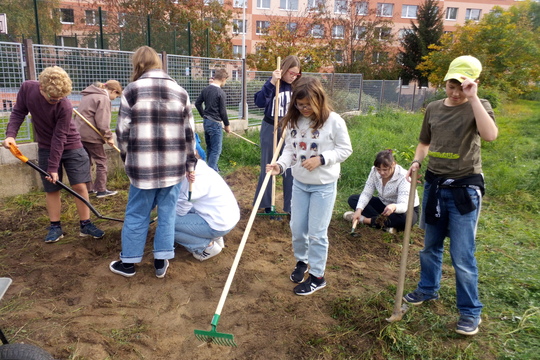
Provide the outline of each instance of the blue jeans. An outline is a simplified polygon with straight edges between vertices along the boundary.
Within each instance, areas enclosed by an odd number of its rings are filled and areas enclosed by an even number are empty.
[[[183,216],[176,215],[175,230],[174,238],[175,242],[185,247],[191,253],[201,254],[212,241],[214,238],[218,238],[223,236],[230,232],[231,229],[224,231],[213,230],[205,220],[199,215],[193,212],[189,212]]]
[[[174,236],[176,204],[179,194],[181,183],[170,187],[154,189],[140,189],[130,185],[128,201],[126,208],[125,219],[121,234],[122,246],[122,251],[120,255],[121,262],[130,263],[137,263],[142,261],[150,220],[150,215],[153,208],[157,205],[158,209],[158,219],[157,226],[154,238],[154,259],[170,259],[174,258]]]
[[[222,149],[222,145],[223,133],[222,124],[223,123],[207,119],[204,119],[203,125],[207,150],[207,165],[217,171],[218,171],[218,162]]]
[[[425,224],[424,248],[420,252],[421,273],[417,291],[429,295],[437,293],[440,288],[440,281],[442,273],[444,242],[445,237],[450,237],[450,254],[455,271],[456,281],[457,306],[462,316],[479,317],[483,306],[479,299],[478,286],[478,270],[475,255],[475,240],[477,223],[481,204],[481,196],[476,190],[468,188],[468,192],[477,209],[469,213],[461,215],[455,204],[452,189],[442,188],[439,192],[439,201],[441,217],[436,224]],[[425,209],[430,186],[426,181],[424,188],[423,209]]]
[[[293,182],[291,209],[292,207],[290,226],[292,234],[292,241],[293,249],[296,260],[310,264],[310,274],[319,277],[323,276],[325,271],[329,245],[327,232],[331,219],[337,191],[337,182],[321,185],[310,185],[301,183],[295,179]]]

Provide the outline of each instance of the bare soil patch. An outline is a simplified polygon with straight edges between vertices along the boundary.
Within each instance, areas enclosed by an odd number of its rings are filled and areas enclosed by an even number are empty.
[[[136,275],[129,279],[111,273],[107,265],[119,255],[121,223],[99,220],[95,222],[108,233],[100,240],[78,238],[77,218],[63,219],[65,238],[54,244],[45,244],[42,240],[48,223],[42,196],[31,207],[7,206],[5,200],[0,202],[0,276],[12,277],[13,283],[0,305],[0,325],[12,342],[24,342],[41,346],[59,359],[333,359],[331,352],[323,355],[319,346],[311,346],[314,340],[330,344],[334,341],[330,334],[338,322],[331,316],[331,305],[336,299],[363,297],[367,292],[378,293],[397,283],[401,246],[401,233],[396,237],[378,230],[358,227],[356,237],[350,235],[350,225],[336,212],[329,231],[331,245],[326,276],[328,287],[308,297],[295,296],[292,290],[294,285],[288,278],[296,262],[292,253],[288,219],[275,220],[260,215],[256,218],[217,328],[219,332],[234,334],[238,348],[224,347],[199,342],[194,335],[194,329],[210,330],[210,323],[251,212],[257,173],[251,168],[241,168],[226,178],[235,194],[242,210],[241,222],[225,239],[226,247],[218,257],[200,263],[181,247],[177,249],[166,277],[158,280],[154,275],[151,247],[152,226],[143,263],[139,264]],[[103,215],[122,218],[127,194],[125,190],[118,196],[90,200]],[[413,234],[414,243],[410,250],[410,261],[416,261],[421,236],[417,228]],[[372,337],[353,339],[360,355],[367,341],[374,342]],[[381,330],[366,316],[365,333],[376,333]],[[388,300],[388,317],[392,310],[393,293]],[[65,194],[64,206],[74,202]]]

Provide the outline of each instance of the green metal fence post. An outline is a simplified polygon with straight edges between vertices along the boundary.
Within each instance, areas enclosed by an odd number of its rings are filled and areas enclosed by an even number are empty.
[[[104,40],[103,29],[102,12],[102,8],[100,7],[98,7],[99,20],[100,38],[100,47],[101,49],[105,49],[104,46]]]
[[[147,44],[150,48],[151,46],[151,26],[150,15],[147,15]]]
[[[192,56],[192,43],[191,28],[191,24],[189,21],[187,25],[188,37],[188,56]]]
[[[36,26],[37,44],[41,44],[41,37],[39,27],[39,22],[37,4],[37,0],[34,0],[34,13]]]

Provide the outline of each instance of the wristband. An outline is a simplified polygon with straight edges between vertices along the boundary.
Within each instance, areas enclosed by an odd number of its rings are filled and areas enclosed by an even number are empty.
[[[325,165],[325,160],[322,154],[320,155],[319,156],[320,159],[321,165]]]
[[[284,173],[284,169],[283,169],[282,165],[278,164],[278,165],[280,169],[279,175],[282,175]]]
[[[413,160],[411,164],[412,167],[412,164],[417,163],[419,166],[420,169],[422,165],[422,163],[418,160]]]

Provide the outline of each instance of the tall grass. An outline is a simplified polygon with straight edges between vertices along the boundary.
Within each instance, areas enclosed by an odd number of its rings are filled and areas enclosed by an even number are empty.
[[[480,331],[475,337],[463,337],[453,331],[458,314],[455,305],[455,284],[449,254],[445,254],[445,268],[441,285],[442,300],[410,309],[402,321],[388,325],[381,320],[395,289],[390,288],[381,293],[336,300],[329,311],[339,324],[329,330],[331,340],[312,339],[306,344],[320,350],[320,358],[351,359],[540,359],[540,272],[538,268],[540,237],[540,204],[538,200],[540,191],[540,102],[522,101],[503,105],[497,109],[497,122],[500,133],[496,141],[482,144],[483,167],[486,181],[486,190],[477,238],[477,257],[479,265],[481,299],[485,306]],[[394,150],[399,164],[408,168],[413,157],[423,116],[384,109],[377,114],[357,117],[346,121],[355,151],[343,165],[334,217],[347,210],[346,198],[351,194],[360,192],[378,151],[389,148]],[[258,151],[254,146],[236,139],[225,140],[221,165],[227,172],[240,165],[258,167]],[[407,279],[406,289],[414,289],[417,279]],[[258,143],[258,132],[247,136]]]

